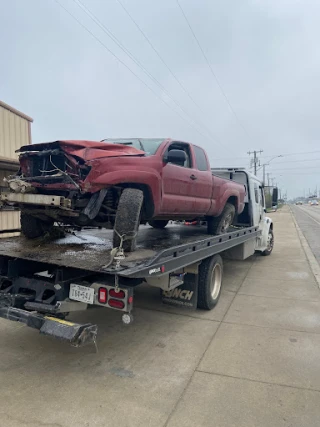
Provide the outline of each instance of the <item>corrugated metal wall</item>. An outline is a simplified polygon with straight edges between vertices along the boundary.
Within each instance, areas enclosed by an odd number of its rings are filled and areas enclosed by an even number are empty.
[[[12,159],[17,159],[18,155],[14,152],[23,145],[27,145],[31,142],[29,136],[29,122],[25,119],[17,115],[5,108],[0,105],[0,156]]]
[[[0,210],[0,230],[10,230],[19,229],[20,227],[20,213],[21,212],[17,211],[2,210],[1,212]],[[7,171],[0,168],[0,188],[2,189],[6,186],[3,180],[3,178],[14,173],[11,171]],[[4,234],[0,233],[0,238],[9,237],[19,235],[19,233],[6,233]]]
[[[5,190],[5,183],[3,182],[3,178],[14,173],[14,166],[11,171],[7,169],[1,161],[7,159],[17,160],[19,155],[14,152],[23,145],[27,145],[31,143],[30,126],[30,118],[25,118],[23,114],[13,109],[5,104],[0,103],[0,189],[1,191]],[[9,230],[20,229],[20,212],[15,210],[0,209],[0,231]],[[0,238],[9,237],[19,235],[19,233],[0,233]]]

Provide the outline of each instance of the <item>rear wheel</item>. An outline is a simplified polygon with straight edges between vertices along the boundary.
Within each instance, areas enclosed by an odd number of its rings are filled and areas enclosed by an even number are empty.
[[[167,225],[169,221],[167,220],[152,220],[148,221],[149,225],[156,229],[164,229]]]
[[[199,268],[199,272],[198,295],[198,308],[202,309],[211,310],[217,303],[220,297],[221,291],[222,280],[223,272],[223,263],[222,259],[220,255],[216,255],[206,259],[200,264]]]
[[[27,213],[21,212],[20,219],[21,217],[21,228],[23,235],[29,239],[34,239],[43,236],[51,231],[53,227],[53,220],[48,218],[48,221],[44,221]]]
[[[140,223],[140,218],[143,201],[143,193],[140,189],[125,188],[121,194],[116,214],[114,227],[113,246],[118,247],[120,246],[121,240],[120,236],[124,236],[123,247],[122,245],[124,251],[131,252],[135,250],[136,246],[136,235],[138,231]]]
[[[220,216],[216,217],[212,217],[208,218],[207,224],[207,228],[208,234],[217,235],[226,233],[233,222],[235,214],[235,208],[232,204],[228,203],[227,203],[223,211]]]

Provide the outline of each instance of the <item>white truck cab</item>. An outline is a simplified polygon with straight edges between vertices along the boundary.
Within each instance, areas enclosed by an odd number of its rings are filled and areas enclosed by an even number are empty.
[[[234,224],[237,227],[254,226],[258,226],[261,231],[261,235],[256,238],[254,250],[260,252],[264,255],[270,255],[272,251],[274,242],[273,227],[273,222],[271,218],[266,215],[266,208],[264,187],[262,182],[254,175],[242,168],[216,168],[211,169],[213,174],[239,183],[244,185],[246,189],[245,204],[244,211],[239,215],[238,215]],[[274,189],[272,197],[274,206],[277,202],[277,189]]]

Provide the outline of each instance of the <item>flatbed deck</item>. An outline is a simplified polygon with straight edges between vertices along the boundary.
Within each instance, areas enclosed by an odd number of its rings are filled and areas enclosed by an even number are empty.
[[[127,254],[125,260],[121,261],[121,268],[117,271],[112,263],[112,230],[100,230],[94,229],[79,231],[62,238],[50,241],[42,239],[29,240],[23,237],[0,239],[0,256],[31,261],[57,266],[69,267],[99,273],[117,274],[128,277],[144,277],[149,275],[149,269],[159,269],[159,271],[153,271],[152,275],[164,273],[159,267],[166,263],[165,273],[173,271],[178,268],[186,266],[239,244],[259,234],[258,227],[239,229],[220,236],[207,236],[205,227],[188,227],[181,225],[171,225],[163,230],[157,230],[147,226],[140,226],[137,242],[137,251]]]

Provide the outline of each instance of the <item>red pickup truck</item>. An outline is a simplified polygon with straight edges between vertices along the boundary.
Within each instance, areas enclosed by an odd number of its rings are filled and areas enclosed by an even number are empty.
[[[107,139],[101,142],[87,141],[60,141],[31,145],[20,148],[20,171],[7,179],[11,192],[1,194],[2,203],[19,206],[21,210],[21,225],[24,235],[29,238],[39,237],[49,231],[55,222],[77,227],[92,226],[114,228],[114,246],[119,247],[122,235],[124,251],[133,251],[135,247],[135,238],[140,224],[148,223],[155,228],[164,228],[170,220],[206,219],[209,234],[219,234],[225,232],[232,223],[235,215],[240,214],[244,207],[245,187],[236,183],[212,175],[207,156],[204,150],[198,146],[176,140],[160,138]]]

